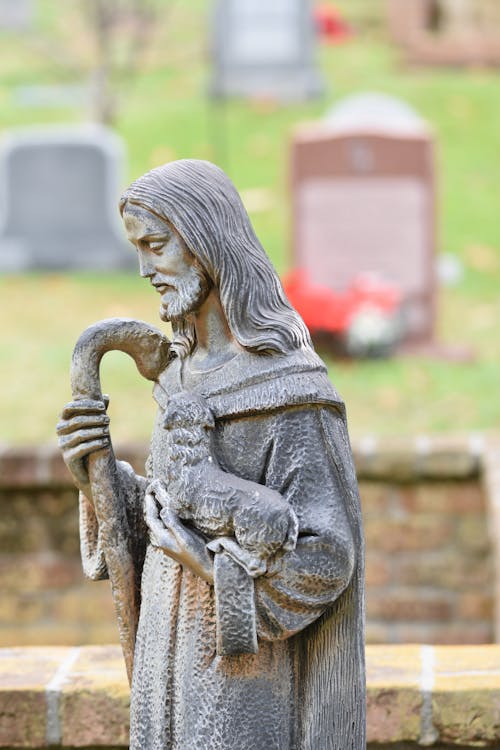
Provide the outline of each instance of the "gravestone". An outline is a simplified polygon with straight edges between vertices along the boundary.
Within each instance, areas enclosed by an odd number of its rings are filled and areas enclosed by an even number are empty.
[[[500,5],[497,0],[404,0],[388,0],[387,9],[389,30],[393,40],[403,48],[409,63],[435,65],[500,65]]]
[[[431,341],[434,329],[435,267],[435,208],[433,139],[426,124],[408,107],[401,102],[381,95],[365,94],[347,99],[333,110],[323,122],[299,128],[292,142],[291,169],[294,265],[306,271],[311,281],[338,290],[346,290],[357,276],[372,273],[400,289],[404,299],[408,340]]]
[[[210,89],[213,96],[222,97],[237,95],[284,100],[298,100],[317,95],[322,92],[323,86],[314,61],[315,43],[315,28],[310,0],[219,0],[214,10],[212,53],[214,70]]]
[[[33,0],[0,0],[0,30],[17,31],[23,30],[29,27],[33,21],[34,13],[34,5]]]
[[[117,201],[120,189],[123,152],[120,140],[108,130],[97,126],[70,129],[54,128],[13,131],[2,139],[0,154],[0,271],[18,272],[30,269],[60,270],[79,269],[107,269],[136,267],[135,256],[125,239],[119,220]]]
[[[433,4],[433,0],[405,0],[405,3],[398,0],[387,0],[387,20],[391,37],[397,44],[406,45],[411,43],[412,37],[418,35],[424,30],[431,26]]]

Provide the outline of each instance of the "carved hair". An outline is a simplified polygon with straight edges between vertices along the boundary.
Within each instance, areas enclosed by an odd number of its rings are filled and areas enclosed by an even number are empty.
[[[119,203],[122,215],[128,203],[139,205],[174,226],[190,250],[219,291],[221,301],[231,332],[240,345],[252,351],[274,353],[286,353],[298,348],[311,346],[310,336],[302,320],[287,300],[278,276],[256,236],[236,188],[224,172],[210,162],[197,160],[179,160],[154,169],[135,181],[123,194]],[[175,338],[182,349],[182,338],[187,353],[195,346],[195,335],[193,323],[188,318],[173,325]]]

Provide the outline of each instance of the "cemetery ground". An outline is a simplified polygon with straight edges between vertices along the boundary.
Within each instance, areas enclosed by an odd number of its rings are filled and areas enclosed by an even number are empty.
[[[243,195],[259,238],[281,274],[289,268],[289,208],[287,178],[288,145],[291,131],[300,121],[316,119],[342,97],[362,91],[378,91],[402,98],[433,124],[437,136],[439,209],[439,252],[455,255],[463,266],[463,276],[456,285],[440,291],[437,338],[443,343],[470,346],[476,358],[468,364],[420,357],[405,357],[363,362],[329,361],[330,376],[347,403],[352,434],[359,437],[367,434],[410,435],[434,432],[492,431],[499,423],[498,363],[500,356],[500,248],[498,155],[500,151],[500,77],[491,70],[420,71],[404,69],[380,30],[362,31],[349,43],[320,50],[327,88],[324,99],[303,105],[281,106],[268,102],[212,104],[204,94],[207,84],[205,3],[199,0],[176,4],[146,58],[141,73],[131,82],[116,80],[121,102],[116,127],[127,143],[130,167],[123,184],[152,167],[177,157],[209,158],[226,169]],[[133,274],[73,274],[8,275],[0,278],[0,319],[2,324],[0,438],[7,443],[52,442],[57,412],[70,397],[68,371],[72,346],[82,329],[99,318],[118,316],[136,317],[157,323],[158,300],[148,283]],[[15,93],[20,85],[76,83],[74,69],[62,72],[57,58],[25,43],[19,55],[19,39],[3,37],[0,76],[0,130],[36,122],[79,122],[86,116],[82,106],[30,109],[20,103]],[[112,395],[110,410],[116,440],[144,439],[149,435],[154,411],[150,385],[139,376],[126,356],[112,353],[104,362],[104,386]],[[364,3],[337,3],[360,22]],[[47,26],[56,21],[48,15]]]

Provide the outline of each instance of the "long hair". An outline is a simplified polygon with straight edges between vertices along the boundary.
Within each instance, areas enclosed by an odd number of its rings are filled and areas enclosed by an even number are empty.
[[[237,342],[248,350],[264,353],[287,353],[293,350],[312,347],[308,329],[285,296],[280,280],[255,234],[251,222],[234,185],[222,170],[210,162],[198,160],[179,160],[154,169],[138,179],[124,192],[120,200],[120,211],[122,216],[128,202],[140,206],[173,225],[202,268],[218,289],[222,306],[232,333]],[[174,337],[182,347],[182,338],[187,351],[191,351],[196,342],[194,324],[187,318],[177,323],[173,323]]]

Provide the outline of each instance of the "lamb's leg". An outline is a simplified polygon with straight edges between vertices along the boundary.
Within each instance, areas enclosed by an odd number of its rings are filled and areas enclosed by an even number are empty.
[[[267,565],[266,561],[254,555],[242,548],[234,538],[230,537],[220,537],[213,540],[207,544],[207,548],[214,552],[226,551],[251,577],[255,578],[264,574],[267,569]]]
[[[170,497],[168,492],[163,483],[160,479],[154,479],[149,485],[146,491],[148,494],[152,494],[162,508],[170,508]]]
[[[160,511],[160,516],[166,528],[170,531],[181,546],[192,546],[193,542],[193,537],[197,537],[199,540],[201,545],[206,546],[206,538],[197,529],[190,525],[188,530],[178,515],[167,506]]]

